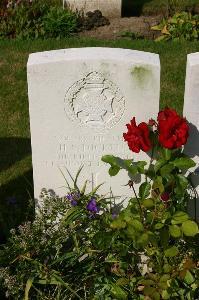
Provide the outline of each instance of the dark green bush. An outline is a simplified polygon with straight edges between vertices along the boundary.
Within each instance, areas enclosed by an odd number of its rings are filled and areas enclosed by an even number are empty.
[[[77,27],[77,18],[75,14],[67,10],[63,10],[60,6],[60,8],[56,7],[51,7],[47,14],[44,18],[43,22],[45,35],[46,35],[53,38],[60,37],[65,37],[76,31]]]
[[[69,11],[63,10],[60,6],[56,5],[56,1],[52,0],[42,1],[43,0],[34,1],[30,2],[26,0],[21,0],[18,4],[11,2],[10,3],[4,12],[1,18],[0,25],[0,38],[34,39],[39,38],[58,37],[61,35],[62,37],[67,36],[74,31],[76,27],[77,19],[75,14]]]

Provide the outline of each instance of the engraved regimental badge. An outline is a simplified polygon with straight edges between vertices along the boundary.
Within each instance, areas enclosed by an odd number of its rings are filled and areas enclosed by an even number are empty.
[[[65,110],[67,114],[70,119],[77,122],[82,126],[90,127],[94,129],[107,129],[111,128],[118,123],[122,116],[124,112],[125,106],[125,101],[118,87],[112,82],[104,78],[103,75],[97,72],[91,72],[86,76],[82,79],[76,82],[70,87],[66,93],[65,100]]]

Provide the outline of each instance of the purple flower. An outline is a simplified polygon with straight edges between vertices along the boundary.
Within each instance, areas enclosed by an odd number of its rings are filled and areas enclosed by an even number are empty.
[[[78,192],[72,192],[72,193],[67,195],[66,198],[71,202],[71,206],[77,206],[78,204],[78,202],[77,202],[80,197],[80,193]]]
[[[65,197],[70,201],[74,200],[73,199],[73,195],[71,194],[69,194]]]
[[[118,215],[118,213],[114,212],[112,212],[112,219],[116,219]]]
[[[72,199],[74,200],[71,200],[71,205],[73,206],[77,206],[77,204],[78,204],[76,200]]]
[[[88,203],[86,207],[89,212],[94,213],[94,214],[99,212],[99,206],[98,208],[97,203],[95,198],[91,198],[91,199]]]

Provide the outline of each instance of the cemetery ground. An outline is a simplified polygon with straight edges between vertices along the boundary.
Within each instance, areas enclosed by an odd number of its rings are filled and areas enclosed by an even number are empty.
[[[0,232],[6,236],[10,228],[17,225],[26,219],[30,219],[34,218],[33,191],[31,153],[29,121],[26,68],[29,53],[57,49],[80,47],[110,47],[123,48],[146,51],[156,53],[160,55],[161,65],[161,95],[160,108],[167,106],[171,107],[182,113],[186,64],[187,54],[199,51],[199,46],[198,42],[158,43],[148,40],[143,40],[131,41],[127,40],[107,41],[82,38],[71,38],[66,40],[24,41],[0,41],[0,118],[1,122],[0,131],[0,214]]]

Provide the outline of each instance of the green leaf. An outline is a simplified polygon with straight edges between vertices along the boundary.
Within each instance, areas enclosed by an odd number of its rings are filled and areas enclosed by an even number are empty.
[[[83,196],[84,195],[86,190],[87,183],[90,181],[86,180],[80,192]]]
[[[183,197],[187,189],[187,187],[189,183],[186,177],[180,174],[179,173],[176,177],[175,175],[176,181],[175,179],[176,183],[176,187],[175,190],[174,190],[176,194],[182,197]]]
[[[135,219],[130,222],[130,226],[128,228],[132,226],[135,230],[140,232],[144,231],[144,227],[142,223],[139,221]]]
[[[199,233],[198,225],[193,221],[189,220],[184,222],[183,222],[182,226],[182,230],[185,235],[188,236],[192,237]]]
[[[186,189],[189,183],[188,179],[184,176],[180,174],[177,175],[177,176],[179,183],[183,189]]]
[[[151,185],[149,183],[145,182],[141,184],[139,188],[139,196],[141,199],[145,199],[150,195]]]
[[[127,231],[126,232],[129,238],[133,240],[136,240],[137,238],[137,233],[134,227],[129,225],[127,228]]]
[[[154,287],[146,286],[144,289],[144,295],[147,296],[153,295],[155,291],[155,288]]]
[[[111,284],[111,291],[110,289],[111,294],[114,298],[115,299],[120,300],[124,300],[128,299],[128,295],[127,294],[120,286],[115,284]]]
[[[104,183],[102,183],[93,188],[90,194],[88,195],[95,195],[97,191]]]
[[[141,285],[148,286],[153,286],[154,285],[155,287],[156,283],[156,282],[150,279],[142,279],[138,282],[140,286]]]
[[[171,296],[168,292],[167,290],[163,290],[162,293],[162,298],[163,300],[167,300],[170,299],[170,295]]]
[[[136,163],[132,164],[136,166],[139,173],[144,174],[145,173],[145,169],[144,168],[147,164],[147,162],[143,161],[137,161],[139,162],[134,162]]]
[[[78,171],[75,178],[74,183],[74,188],[78,189],[77,182],[79,176],[83,168],[83,166],[81,166]]]
[[[114,229],[122,229],[126,227],[126,222],[125,222],[121,219],[119,217],[113,221],[110,225],[111,228]]]
[[[111,155],[106,155],[102,157],[101,160],[106,163],[109,163],[111,166],[109,170],[109,174],[110,176],[114,176],[117,175],[121,168],[120,167],[117,163],[117,158],[115,156]]]
[[[154,181],[153,183],[153,187],[154,191],[156,189],[158,189],[160,193],[163,193],[164,191],[164,186],[162,182],[162,177],[158,176],[157,176]]]
[[[163,275],[162,275],[159,281],[158,286],[162,289],[167,289],[168,287],[168,280],[170,279],[170,275],[169,274],[165,274]]]
[[[172,268],[169,264],[165,264],[163,267],[163,271],[166,273],[171,273],[172,269]]]
[[[164,227],[164,224],[160,223],[158,223],[154,226],[156,230],[158,230]]]
[[[172,246],[174,247],[171,247],[165,250],[164,252],[166,257],[176,257],[174,256],[178,255],[179,251],[177,247],[176,246]]]
[[[160,300],[160,294],[158,292],[154,292],[152,296],[154,300]]]
[[[181,224],[189,219],[189,218],[188,214],[182,211],[179,211],[177,212],[173,215],[171,223],[175,225],[176,224]]]
[[[186,170],[190,168],[195,166],[196,165],[194,161],[191,158],[187,157],[180,157],[182,158],[178,158],[173,161],[172,160],[172,164],[176,167],[180,169]]]
[[[163,28],[162,24],[157,24],[159,25],[155,25],[151,27],[151,30],[157,31],[161,31]]]
[[[149,239],[149,235],[146,233],[144,233],[138,238],[137,243],[143,247],[145,247],[148,243]]]
[[[196,280],[194,278],[190,271],[187,270],[186,274],[184,279],[186,283],[190,285],[191,284]]]
[[[144,199],[143,204],[144,207],[150,209],[148,208],[153,208],[155,204],[154,205],[154,200],[150,198],[146,199]]]
[[[181,230],[179,226],[175,225],[170,225],[169,227],[169,231],[172,237],[177,238],[179,238],[181,235]]]
[[[115,176],[119,173],[120,169],[119,167],[115,166],[111,166],[109,170],[109,175],[111,176]]]
[[[66,226],[78,219],[81,215],[82,214],[82,210],[77,207],[72,207],[74,208],[69,209],[66,213],[64,217],[62,218],[61,222],[64,223],[65,227]]]
[[[154,169],[156,173],[157,173],[160,168],[164,166],[167,162],[165,159],[161,159],[157,160],[157,161],[154,166]]]
[[[164,177],[168,174],[169,174],[173,171],[174,167],[175,166],[170,163],[169,163],[165,165],[160,169],[160,173],[162,177]]]
[[[109,172],[110,175],[113,176],[117,175],[120,170],[120,169],[124,169],[130,173],[131,175],[135,175],[137,172],[137,167],[132,164],[133,161],[131,160],[124,160],[118,157],[116,157],[112,155],[106,155],[102,157],[102,161],[111,165]]]
[[[29,292],[34,280],[34,278],[29,278],[26,283],[25,292],[24,300],[28,300],[29,298]]]
[[[101,160],[106,163],[108,163],[112,165],[115,165],[115,157],[112,155],[104,155],[106,156],[102,156]]]

